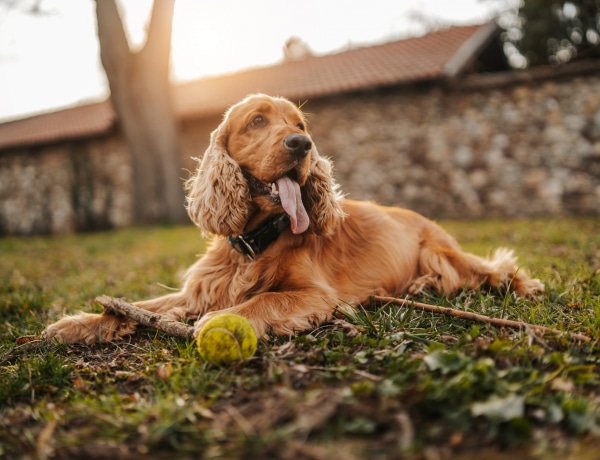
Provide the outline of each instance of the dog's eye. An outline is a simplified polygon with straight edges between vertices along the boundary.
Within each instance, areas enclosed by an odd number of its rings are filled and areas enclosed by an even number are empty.
[[[297,126],[297,128],[303,131],[305,130],[305,125],[303,123],[299,123],[295,126]]]
[[[258,128],[266,125],[267,121],[262,115],[258,115],[253,118],[253,120],[247,125],[251,128]]]

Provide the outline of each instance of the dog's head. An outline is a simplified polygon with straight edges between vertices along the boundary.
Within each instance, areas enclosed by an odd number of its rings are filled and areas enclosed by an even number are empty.
[[[221,125],[211,134],[211,141],[194,176],[187,183],[187,205],[190,218],[204,231],[224,236],[236,236],[243,233],[251,219],[265,218],[284,211],[290,216],[292,231],[297,234],[308,232],[321,235],[329,233],[339,218],[343,216],[337,187],[331,175],[331,164],[327,159],[320,157],[308,132],[305,117],[299,109],[286,99],[274,98],[264,95],[252,95],[227,110]]]

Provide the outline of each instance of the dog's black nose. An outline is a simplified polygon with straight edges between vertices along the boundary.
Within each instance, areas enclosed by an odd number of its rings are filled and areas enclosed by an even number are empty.
[[[286,137],[284,141],[284,145],[290,152],[294,157],[298,158],[302,158],[306,156],[310,150],[312,146],[312,141],[308,136],[300,134],[293,134]]]

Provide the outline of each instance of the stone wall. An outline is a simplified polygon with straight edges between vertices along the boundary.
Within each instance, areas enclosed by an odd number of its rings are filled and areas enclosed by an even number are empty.
[[[475,84],[443,88],[438,85],[423,85],[392,91],[331,98],[307,103],[306,111],[311,113],[311,131],[320,153],[332,157],[336,167],[336,177],[349,198],[374,200],[383,204],[402,205],[434,218],[459,218],[489,216],[536,216],[541,215],[600,214],[600,78],[596,76],[579,76],[554,80],[504,85],[500,87],[474,89]]]
[[[68,142],[28,149],[0,153],[0,234],[18,234],[22,235],[50,233],[54,234],[128,226],[133,223],[133,211],[131,178],[132,172],[128,154],[122,141],[113,134],[99,139]]]
[[[485,85],[486,77],[474,76],[452,85],[428,84],[311,100],[305,105],[313,137],[320,153],[334,158],[336,178],[349,198],[374,200],[380,203],[407,207],[434,218],[462,218],[496,216],[518,217],[579,214],[600,215],[600,76],[590,74],[524,82],[505,74],[502,84]],[[132,184],[135,177],[125,145],[116,132],[96,139],[73,141],[32,148],[0,152],[0,234],[62,233],[127,226],[135,223]],[[210,132],[219,124],[220,116],[181,122],[184,168],[191,170],[197,166],[189,157],[200,157],[208,145]],[[188,178],[188,171],[182,171],[182,178]]]
[[[0,152],[0,235],[59,234],[124,227],[135,224],[133,185],[136,176],[123,138],[116,132],[96,138],[62,142],[41,146],[21,148]],[[220,121],[220,115],[201,120],[186,120],[180,127],[183,153],[181,179],[186,180],[198,164],[190,157],[201,157],[207,145],[210,134]]]

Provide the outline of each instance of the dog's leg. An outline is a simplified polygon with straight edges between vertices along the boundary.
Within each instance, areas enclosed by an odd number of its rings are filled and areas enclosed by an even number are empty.
[[[494,252],[493,256],[482,260],[487,275],[484,283],[494,288],[502,288],[507,286],[509,290],[515,292],[520,296],[527,296],[531,297],[544,291],[544,284],[538,279],[531,278],[528,271],[518,266],[517,259],[512,250],[500,248]]]
[[[289,335],[310,329],[330,319],[335,309],[335,302],[331,296],[322,292],[299,291],[297,292],[269,292],[260,294],[239,305],[222,310],[209,312],[201,317],[194,325],[194,336],[196,336],[207,321],[214,315],[221,313],[234,313],[245,317],[252,323],[258,338],[269,332],[279,335]]]
[[[85,343],[90,344],[102,341],[110,341],[119,340],[133,333],[138,324],[128,318],[111,314],[99,314],[81,313],[73,316],[67,316],[49,326],[43,331],[42,336],[45,340],[56,340],[63,343]],[[136,302],[135,305],[141,308],[164,315],[170,319],[178,320],[186,317],[186,299],[182,293],[176,293],[146,301]]]
[[[544,285],[537,279],[532,279],[524,269],[519,268],[517,260],[512,251],[505,249],[498,249],[491,258],[482,258],[472,254],[464,252],[458,248],[444,245],[424,244],[419,257],[419,277],[414,280],[408,288],[409,294],[415,294],[423,290],[431,289],[439,293],[451,294],[461,289],[476,289],[483,285],[498,289],[507,288],[521,296],[532,296],[544,290]]]

